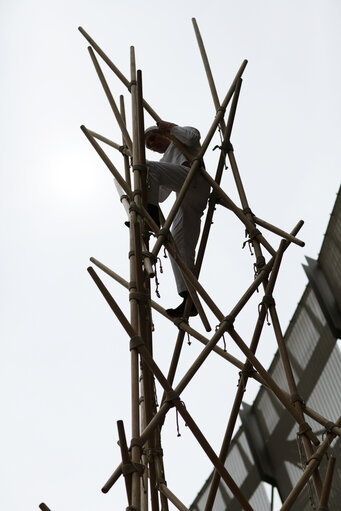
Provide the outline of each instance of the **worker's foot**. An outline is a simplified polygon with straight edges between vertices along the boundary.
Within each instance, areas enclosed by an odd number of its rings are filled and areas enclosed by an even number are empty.
[[[158,207],[157,205],[149,204],[147,204],[147,210],[150,215],[159,228],[160,228],[159,208]],[[129,229],[130,227],[130,221],[125,221],[124,223]],[[151,227],[150,230],[152,230]]]
[[[166,312],[170,317],[182,317],[184,316],[185,304],[186,304],[187,292],[183,299],[183,301],[177,308],[173,309],[167,309]],[[192,317],[197,316],[198,312],[194,304],[192,303],[190,310],[188,315]]]

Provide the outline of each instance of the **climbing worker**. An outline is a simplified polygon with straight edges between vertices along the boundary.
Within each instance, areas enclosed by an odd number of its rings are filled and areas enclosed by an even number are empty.
[[[159,226],[160,225],[158,204],[164,201],[172,191],[179,193],[190,169],[190,162],[169,138],[170,133],[172,135],[188,148],[188,153],[196,157],[200,150],[200,134],[198,130],[192,127],[182,127],[166,121],[159,121],[156,126],[151,126],[145,130],[145,141],[146,147],[163,155],[159,162],[147,160],[148,172],[148,189],[147,193],[148,211]],[[190,270],[194,269],[195,248],[199,237],[201,219],[209,197],[210,187],[198,169],[197,173],[193,178],[173,221],[171,232],[182,259]],[[174,309],[166,309],[167,314],[172,317],[182,317],[184,313],[185,303],[188,296],[188,291],[184,280],[177,264],[171,256],[171,261],[178,292],[183,299],[182,303]],[[189,315],[193,316],[197,315],[197,311],[193,303]]]

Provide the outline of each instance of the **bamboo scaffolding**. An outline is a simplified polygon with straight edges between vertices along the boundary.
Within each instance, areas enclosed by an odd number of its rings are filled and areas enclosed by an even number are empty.
[[[219,482],[223,480],[243,509],[252,511],[252,507],[224,465],[235,427],[243,396],[250,377],[268,388],[297,423],[308,461],[301,477],[286,499],[281,509],[288,511],[312,476],[321,511],[327,509],[335,460],[330,458],[323,485],[318,470],[321,460],[336,435],[341,436],[341,417],[335,424],[307,406],[298,395],[295,379],[285,344],[273,295],[283,255],[291,242],[302,247],[305,243],[296,237],[303,224],[300,220],[290,234],[256,216],[251,211],[239,171],[233,147],[230,140],[238,102],[246,60],[242,63],[222,103],[220,102],[203,41],[195,17],[192,21],[216,111],[215,116],[197,155],[190,154],[187,148],[174,137],[169,136],[191,164],[187,177],[160,230],[146,209],[146,168],[144,141],[144,108],[156,122],[162,120],[143,97],[141,71],[136,71],[134,47],[130,48],[130,81],[126,78],[91,37],[79,26],[80,31],[91,45],[88,49],[97,74],[122,134],[122,146],[82,125],[82,130],[113,176],[123,205],[129,216],[129,283],[112,270],[94,258],[89,260],[129,291],[130,320],[126,316],[92,267],[87,268],[90,275],[130,339],[131,365],[131,440],[128,448],[123,421],[117,421],[121,461],[101,490],[106,494],[122,474],[124,476],[129,510],[148,511],[150,501],[151,511],[168,511],[169,501],[180,511],[190,511],[167,486],[161,444],[161,432],[165,416],[172,407],[180,414],[193,435],[212,463],[214,471],[204,511],[212,511]],[[255,278],[228,314],[224,315],[207,290],[198,282],[215,209],[218,203],[233,212],[245,227],[255,252]],[[229,416],[219,455],[217,455],[180,397],[213,351],[240,370],[236,394]],[[169,231],[170,227],[196,172],[200,172],[213,188],[193,272],[189,270],[180,255]],[[190,294],[185,306],[184,318],[171,319],[159,304],[150,299],[150,278],[154,276],[153,265],[163,245],[178,264]],[[152,307],[179,328],[167,378],[153,356],[152,329]],[[290,393],[279,387],[257,357],[256,353],[268,312],[270,316]],[[249,347],[235,329],[235,320],[261,285],[265,289]],[[99,55],[129,91],[131,95],[132,139],[127,128],[124,100],[120,95],[120,109],[116,104],[95,53]],[[205,346],[174,387],[173,385],[186,332]],[[201,303],[201,298],[220,322],[210,339],[189,325],[186,319],[193,301],[206,331],[210,331],[211,327]],[[215,179],[211,177],[202,165],[204,155],[217,129],[223,133]],[[223,190],[221,183],[226,156],[228,156],[241,207],[237,206]],[[217,345],[226,331],[246,358],[244,363]],[[97,140],[105,143],[123,153],[124,177],[116,168]],[[306,421],[306,415],[324,426],[326,437],[321,443]],[[276,251],[258,229],[258,225],[283,238]],[[155,393],[155,378],[163,388],[163,397],[158,411]],[[156,242],[149,253],[149,229],[156,233]],[[226,124],[223,117],[231,101],[230,111]],[[267,262],[262,252],[263,247],[271,255]],[[133,160],[131,180],[129,160],[131,156]],[[40,504],[42,510],[49,511],[45,504]]]
[[[321,511],[328,511],[328,501],[331,488],[332,480],[335,466],[336,458],[334,457],[330,457],[328,461],[327,470],[322,490],[318,510]]]

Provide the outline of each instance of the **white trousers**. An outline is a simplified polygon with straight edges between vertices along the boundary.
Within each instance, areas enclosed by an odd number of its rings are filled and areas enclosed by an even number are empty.
[[[195,249],[200,233],[201,216],[202,216],[208,200],[210,189],[210,185],[202,176],[199,171],[194,177],[188,189],[172,224],[171,232],[182,259],[191,271],[194,269]],[[179,192],[185,180],[190,169],[187,166],[170,163],[156,162],[148,161],[148,203],[156,205],[165,200],[172,191]],[[178,293],[188,290],[178,266],[172,257],[170,257],[177,287]]]

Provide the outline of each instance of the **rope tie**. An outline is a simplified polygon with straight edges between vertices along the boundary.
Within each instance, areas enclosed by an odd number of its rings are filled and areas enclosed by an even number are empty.
[[[304,422],[299,425],[299,432],[298,430],[297,435],[301,436],[305,434],[309,431],[311,431],[311,427],[310,426],[307,422]]]
[[[135,196],[140,196],[142,195],[142,191],[141,189],[137,189],[133,191],[133,199],[135,199]]]
[[[139,336],[134,336],[136,337],[132,337],[130,341],[130,351],[133,351],[131,350],[136,349],[141,346],[144,346],[145,344],[141,337]]]
[[[330,421],[326,423],[325,428],[324,434],[327,433],[334,434],[332,430],[333,430],[334,427],[336,427],[336,424]]]
[[[140,210],[136,203],[132,201],[129,206],[129,212],[135,211],[134,212],[140,213]]]
[[[177,433],[177,437],[181,437],[180,429],[179,424],[179,413],[177,407],[176,410],[176,421]],[[185,409],[186,408],[185,403],[182,401],[180,401],[182,405],[183,405]],[[186,422],[185,425],[186,426],[187,426]]]
[[[191,340],[189,332],[187,332],[187,343],[190,347],[191,343]]]
[[[166,249],[167,248],[163,247],[163,253],[164,251],[163,256],[164,258],[168,258],[166,251]]]
[[[155,264],[157,260],[157,258],[152,252],[145,250],[146,251],[142,251],[142,255],[145,257],[149,258],[152,264]]]
[[[166,240],[167,238],[169,233],[169,229],[162,228],[156,233],[156,237],[163,236],[164,236]]]
[[[302,397],[297,393],[293,393],[292,395],[291,393],[290,400],[292,404],[295,404],[296,402],[300,402],[304,407],[305,405],[305,403]],[[308,423],[303,423],[306,424]]]
[[[250,376],[255,373],[256,373],[255,369],[251,367],[252,368],[246,368],[242,369],[239,373],[239,379],[237,385],[237,387],[241,385],[242,383],[243,387],[243,391],[245,392],[246,388],[246,382],[249,376]]]
[[[135,472],[138,472],[140,476],[142,475],[144,471],[144,467],[142,464],[130,462],[131,463],[123,464],[122,467],[122,473],[124,476],[127,475],[131,474]]]
[[[146,171],[147,167],[146,165],[142,164],[134,164],[133,167],[133,171]]]
[[[160,272],[162,275],[163,271],[162,264],[161,265],[161,260],[158,256],[156,259],[156,262],[154,263],[155,275],[155,292],[157,297],[160,298],[161,296],[159,290],[159,282],[157,270],[157,261],[159,261],[160,268]]]
[[[147,302],[147,297],[145,293],[143,292],[132,292],[132,290],[129,294],[129,300],[131,300],[133,299],[138,301],[144,304]]]

